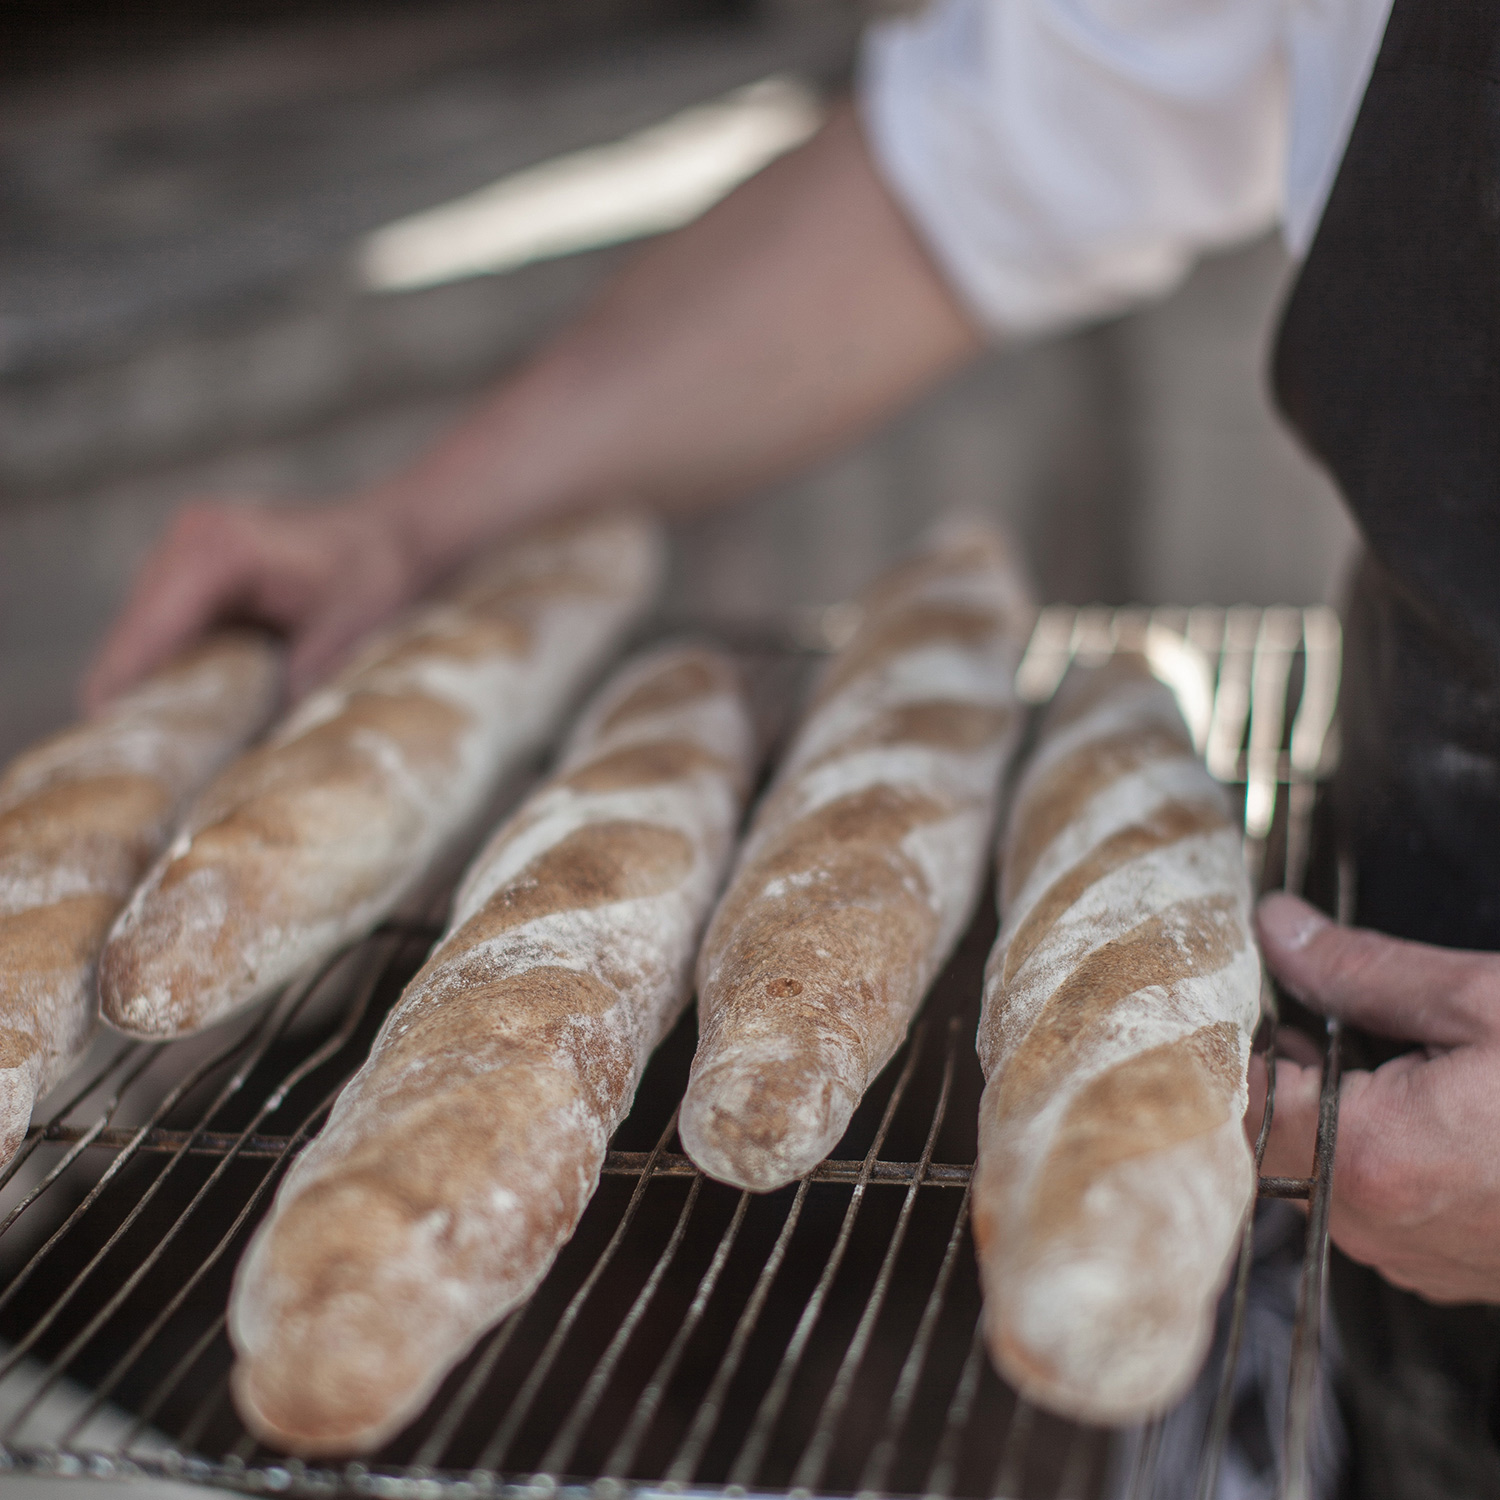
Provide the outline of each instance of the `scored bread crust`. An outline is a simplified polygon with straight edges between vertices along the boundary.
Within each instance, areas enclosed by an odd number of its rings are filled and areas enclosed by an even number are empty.
[[[265,1442],[302,1455],[368,1452],[410,1420],[476,1339],[532,1290],[574,1230],[596,1186],[609,1138],[628,1110],[647,1059],[687,1002],[695,946],[726,867],[755,761],[751,721],[735,670],[721,653],[698,647],[672,647],[629,665],[592,703],[554,777],[524,802],[477,858],[459,889],[448,933],[388,1017],[365,1064],[339,1097],[326,1128],[294,1165],[238,1271],[230,1303],[235,1398],[246,1423]]]
[[[916,1009],[971,913],[982,881],[1000,778],[1022,727],[1013,678],[1034,613],[1027,588],[999,532],[983,522],[965,521],[941,526],[917,553],[867,591],[858,632],[832,662],[754,823],[727,891],[712,920],[698,964],[700,1039],[679,1121],[684,1149],[708,1175],[744,1188],[768,1192],[812,1170],[842,1136],[864,1091],[901,1044]]]
[[[86,1046],[96,1023],[95,966],[109,928],[147,866],[165,843],[182,804],[270,721],[281,692],[280,654],[267,637],[244,631],[223,631],[189,649],[112,702],[99,716],[58,733],[22,753],[0,775],[0,1166],[9,1160],[26,1135],[34,1102],[59,1081]]]
[[[541,746],[574,695],[653,596],[661,569],[661,536],[652,526],[626,516],[556,526],[506,546],[445,597],[385,632],[327,686],[309,696],[261,747],[233,763],[205,790],[115,926],[99,964],[103,1019],[126,1034],[154,1039],[188,1035],[273,992],[305,966],[328,957],[388,915],[482,811],[504,778]]]
[[[1003,926],[987,965],[978,1047],[984,1074],[973,1212],[988,1346],[1000,1372],[1031,1400],[1076,1418],[1105,1423],[1136,1422],[1171,1405],[1194,1377],[1208,1346],[1216,1303],[1254,1192],[1253,1159],[1242,1132],[1250,1044],[1259,1016],[1260,974],[1241,839],[1222,792],[1194,752],[1173,697],[1138,656],[1120,655],[1101,667],[1071,669],[1047,717],[1038,749],[1017,790],[1001,852]]]

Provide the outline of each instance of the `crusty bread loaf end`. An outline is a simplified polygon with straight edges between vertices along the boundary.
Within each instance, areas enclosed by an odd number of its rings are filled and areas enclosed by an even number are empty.
[[[370,1451],[418,1414],[453,1363],[502,1310],[527,1296],[580,1216],[593,1190],[598,1129],[567,1068],[521,1057],[476,1077],[459,1075],[459,1059],[434,1051],[433,1067],[459,1079],[414,1106],[393,1111],[392,1127],[355,1149],[339,1171],[288,1196],[271,1233],[258,1234],[238,1273],[233,1311],[235,1403],[257,1437],[281,1450],[309,1457]],[[482,1056],[502,1050],[474,1024],[485,997],[478,994],[452,1029],[454,1046],[463,1045],[465,1020]]]
[[[1145,1056],[1107,1076],[1071,1104],[1022,1225],[1002,1225],[999,1217],[1017,1204],[1014,1147],[995,1118],[995,1092],[988,1089],[981,1110],[982,1163],[975,1189],[974,1232],[985,1296],[984,1323],[987,1342],[999,1368],[1027,1399],[1078,1420],[1103,1424],[1131,1423],[1166,1409],[1180,1398],[1204,1360],[1235,1229],[1254,1190],[1253,1166],[1233,1104],[1235,1089],[1213,1074],[1239,1059],[1226,1047],[1217,1063],[1205,1063],[1196,1035],[1171,1055]]]
[[[281,694],[281,652],[264,634],[238,630],[214,632],[123,694],[95,718],[73,726],[24,752],[0,776],[0,1165],[23,1140],[35,1100],[57,1083],[80,1056],[97,1021],[94,968],[110,925],[168,834],[181,805],[224,761],[266,725]]]

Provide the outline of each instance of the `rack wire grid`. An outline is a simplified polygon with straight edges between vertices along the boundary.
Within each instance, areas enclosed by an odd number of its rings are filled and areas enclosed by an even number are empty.
[[[968,1209],[981,1078],[973,1047],[983,964],[996,930],[989,894],[900,1053],[869,1093],[837,1152],[804,1181],[762,1197],[706,1180],[678,1148],[674,1116],[695,1042],[690,1018],[658,1049],[580,1228],[537,1293],[480,1341],[415,1424],[371,1461],[315,1468],[256,1446],[229,1402],[225,1305],[234,1265],[289,1161],[314,1131],[438,932],[435,922],[390,922],[240,1024],[169,1046],[106,1039],[50,1102],[0,1184],[0,1471],[108,1479],[165,1477],[253,1493],[625,1500],[627,1496],[747,1493],[1043,1497],[1078,1500],[1101,1493],[1111,1461],[1111,1434],[1070,1424],[1014,1396],[984,1355]],[[1241,795],[1253,881],[1302,887],[1317,785],[1333,763],[1341,636],[1331,611],[1276,608],[1117,610],[1050,607],[1041,612],[1018,676],[1024,698],[1044,702],[1074,656],[1142,648],[1173,683],[1211,771]],[[1311,1200],[1288,1399],[1283,1496],[1302,1497],[1322,1306],[1338,1081],[1338,1033],[1330,1031],[1314,1176],[1306,1180],[1260,1179],[1260,1195]],[[1228,1298],[1229,1333],[1216,1402],[1203,1435],[1196,1492],[1211,1498],[1229,1424],[1231,1380],[1243,1333],[1250,1257],[1249,1221]],[[1159,1427],[1146,1428],[1123,1484],[1132,1498],[1154,1494]],[[803,656],[827,647],[849,624],[832,610],[801,635]]]

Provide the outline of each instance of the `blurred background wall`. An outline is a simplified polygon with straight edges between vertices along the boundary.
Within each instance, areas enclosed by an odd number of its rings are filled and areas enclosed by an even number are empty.
[[[358,247],[380,227],[562,154],[618,139],[756,80],[784,75],[826,96],[848,85],[864,8],[850,0],[193,0],[0,0],[8,43],[0,51],[0,758],[69,717],[76,676],[147,545],[185,498],[316,500],[378,475],[417,448],[593,289],[630,248],[592,250],[412,291],[372,291],[360,280]],[[938,510],[956,503],[988,507],[1013,521],[1048,597],[1080,602],[1307,602],[1334,591],[1350,533],[1329,486],[1277,427],[1265,397],[1265,347],[1290,268],[1278,243],[1269,239],[1206,262],[1173,297],[1129,317],[1026,348],[998,350],[863,445],[815,473],[677,529],[672,607],[753,618],[846,596]]]

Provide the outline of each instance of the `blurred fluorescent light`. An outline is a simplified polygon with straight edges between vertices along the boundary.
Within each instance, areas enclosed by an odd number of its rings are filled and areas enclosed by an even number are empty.
[[[406,291],[515,268],[524,264],[666,231],[692,220],[767,163],[812,136],[824,115],[818,96],[807,85],[779,75],[762,80],[610,144],[571,153],[513,175],[475,193],[389,225],[370,236],[360,250],[360,270],[367,288],[380,291]]]

